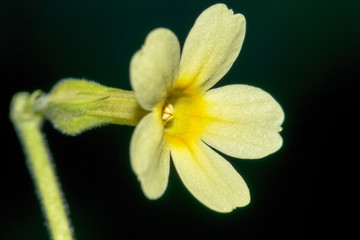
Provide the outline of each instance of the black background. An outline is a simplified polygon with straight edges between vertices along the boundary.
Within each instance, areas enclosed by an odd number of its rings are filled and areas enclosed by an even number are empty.
[[[359,78],[360,40],[359,1],[312,0],[242,1],[223,1],[237,13],[243,13],[247,20],[247,31],[242,51],[229,73],[216,86],[239,83],[257,86],[272,94],[285,110],[285,120],[282,133],[284,144],[281,150],[266,158],[254,161],[227,158],[245,179],[249,186],[252,198],[251,204],[225,215],[213,212],[194,199],[181,182],[172,166],[168,188],[163,197],[155,201],[146,200],[130,167],[128,149],[133,127],[123,126],[108,126],[92,130],[75,137],[62,135],[46,121],[44,128],[70,210],[76,239],[111,239],[147,237],[178,239],[215,237],[249,239],[284,237],[291,239],[323,236],[339,232],[343,235],[353,230],[348,220],[355,214],[351,203],[357,188],[351,186],[355,183],[349,170],[356,169],[356,155],[352,153],[358,141],[356,130],[358,105],[356,104]],[[148,32],[157,27],[169,27],[183,43],[197,16],[216,1],[137,1],[93,1],[6,0],[0,2],[0,50],[2,121],[2,149],[0,182],[1,192],[0,239],[48,239],[46,227],[21,148],[8,116],[11,96],[19,91],[49,90],[59,79],[67,77],[87,78],[108,86],[130,90],[128,70],[131,57],[141,46]]]

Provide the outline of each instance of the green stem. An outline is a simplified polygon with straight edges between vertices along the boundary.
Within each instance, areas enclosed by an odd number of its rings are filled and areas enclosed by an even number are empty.
[[[38,195],[40,199],[44,213],[48,223],[49,232],[54,240],[68,240],[73,239],[72,232],[66,209],[66,204],[61,191],[60,186],[57,180],[53,164],[48,150],[47,145],[41,132],[41,128],[43,121],[43,116],[33,110],[33,102],[38,94],[38,91],[31,95],[27,93],[23,92],[15,95],[12,100],[10,112],[10,116],[21,142],[28,160],[28,165],[33,179],[37,188]]]

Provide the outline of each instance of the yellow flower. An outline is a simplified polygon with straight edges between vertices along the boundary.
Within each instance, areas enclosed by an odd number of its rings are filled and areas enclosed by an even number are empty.
[[[143,46],[132,58],[130,66],[130,80],[137,100],[142,107],[149,112],[138,124],[132,136],[130,149],[131,165],[140,182],[144,194],[150,199],[157,199],[163,194],[168,184],[169,168],[171,158],[180,177],[186,187],[201,203],[218,212],[231,212],[234,208],[247,205],[250,201],[249,190],[244,180],[228,162],[210,147],[232,157],[252,159],[261,158],[278,150],[282,144],[282,139],[279,133],[284,117],[281,107],[269,94],[258,88],[245,85],[231,85],[208,90],[227,73],[239,54],[245,35],[245,19],[243,15],[234,13],[222,4],[216,4],[205,10],[197,19],[186,40],[181,57],[178,39],[170,30],[162,28],[156,29],[149,33]]]

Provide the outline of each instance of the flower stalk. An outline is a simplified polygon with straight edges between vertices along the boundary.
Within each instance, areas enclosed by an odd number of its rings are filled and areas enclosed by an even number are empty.
[[[71,225],[68,217],[67,206],[58,181],[56,176],[53,162],[51,160],[47,145],[41,132],[41,128],[43,121],[43,115],[34,111],[33,106],[34,101],[39,94],[39,90],[30,95],[29,93],[23,92],[16,94],[12,100],[10,112],[10,117],[14,125],[27,157],[27,163],[31,174],[35,184],[39,199],[40,199],[51,237],[55,240],[69,240],[73,239],[73,235]]]

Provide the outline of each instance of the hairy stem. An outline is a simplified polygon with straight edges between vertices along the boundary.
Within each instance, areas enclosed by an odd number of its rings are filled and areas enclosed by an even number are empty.
[[[60,186],[55,173],[54,165],[51,160],[50,154],[43,136],[41,132],[41,128],[43,121],[43,116],[33,110],[33,104],[34,100],[38,94],[37,92],[31,95],[28,93],[22,92],[15,95],[12,100],[10,112],[10,117],[14,125],[27,158],[27,163],[38,193],[51,237],[55,240],[68,240],[73,239],[72,229],[71,228],[66,209],[66,204],[61,191]]]

